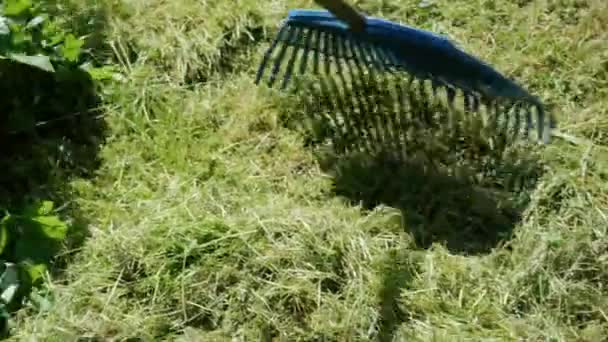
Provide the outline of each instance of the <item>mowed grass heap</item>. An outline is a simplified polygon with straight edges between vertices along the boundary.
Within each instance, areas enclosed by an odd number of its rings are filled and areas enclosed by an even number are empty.
[[[494,209],[483,208],[484,199],[464,201],[448,181],[419,180],[415,198],[406,199],[408,210],[392,205],[408,193],[382,194],[375,206],[358,204],[339,195],[340,175],[324,172],[315,150],[304,146],[302,133],[284,124],[284,119],[300,109],[290,100],[252,84],[256,68],[281,19],[294,4],[283,1],[219,1],[103,0],[90,3],[106,10],[105,37],[124,78],[108,86],[105,113],[112,132],[103,150],[103,166],[94,179],[75,180],[71,186],[84,216],[90,220],[90,236],[69,263],[65,272],[47,284],[55,293],[55,305],[48,313],[25,308],[19,315],[15,340],[73,340],[79,337],[157,340],[373,340],[511,340],[600,341],[608,335],[608,63],[608,9],[603,0],[519,1],[435,1],[431,7],[419,7],[419,1],[355,1],[366,13],[449,35],[463,47],[524,84],[545,101],[557,117],[560,130],[585,139],[576,144],[558,139],[535,152],[539,159],[538,180],[523,193],[496,201],[527,203],[507,239],[483,251],[452,248],[449,242],[468,231],[472,225],[494,229]],[[448,236],[447,242],[437,239],[429,249],[419,248],[402,226],[409,216],[420,217],[420,228],[437,229],[436,236]],[[312,0],[296,6],[313,8]],[[386,193],[394,184],[380,183]],[[386,177],[398,179],[398,171]],[[352,177],[365,176],[364,169]]]

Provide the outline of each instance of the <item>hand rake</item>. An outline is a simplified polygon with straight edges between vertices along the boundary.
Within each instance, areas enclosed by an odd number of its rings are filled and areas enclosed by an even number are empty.
[[[363,116],[372,114],[372,109],[385,104],[392,109],[392,116],[374,118],[375,124],[389,124],[402,133],[383,134],[376,127],[375,138],[383,140],[400,140],[398,136],[413,125],[416,104],[443,103],[443,113],[433,113],[425,119],[453,134],[466,122],[473,123],[474,114],[487,113],[482,121],[490,124],[494,132],[515,131],[508,136],[517,137],[521,132],[527,139],[535,117],[538,139],[548,144],[555,123],[552,115],[546,115],[542,102],[519,85],[506,77],[486,63],[455,46],[448,38],[423,30],[399,24],[378,18],[361,15],[341,0],[316,0],[328,10],[291,10],[271,45],[266,52],[257,73],[255,84],[260,83],[270,63],[274,59],[267,84],[272,87],[282,71],[282,89],[288,86],[296,68],[300,76],[305,76],[312,66],[312,75],[325,76],[318,84],[321,90],[312,95],[318,97],[335,97],[335,110],[341,112],[346,116],[357,116],[355,101],[358,105],[358,118],[338,120],[334,115],[333,122],[342,121],[343,130],[359,135],[365,134],[361,121]],[[377,90],[391,94],[395,104],[374,102],[366,89],[368,84],[375,84]],[[339,96],[339,85],[342,85],[345,96]]]

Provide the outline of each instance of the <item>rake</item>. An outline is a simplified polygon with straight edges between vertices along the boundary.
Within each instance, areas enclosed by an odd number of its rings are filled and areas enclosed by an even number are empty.
[[[352,119],[342,119],[343,130],[360,135],[364,133],[362,118],[372,112],[371,108],[383,105],[392,109],[393,115],[371,120],[376,124],[406,129],[416,118],[413,113],[417,104],[443,103],[443,110],[426,117],[426,121],[435,121],[435,125],[455,134],[464,123],[473,123],[473,114],[485,114],[483,121],[497,133],[512,131],[509,137],[528,136],[535,124],[537,138],[543,143],[549,142],[556,121],[551,115],[547,115],[540,99],[478,58],[462,50],[446,37],[427,31],[374,17],[361,15],[343,1],[317,0],[326,10],[291,9],[277,35],[265,53],[257,72],[255,83],[260,84],[266,71],[271,68],[267,83],[272,88],[283,73],[281,89],[285,89],[291,82],[294,73],[299,76],[310,74],[323,77],[318,84],[319,89],[313,96],[335,98],[335,110]],[[395,103],[375,101],[365,89],[371,84],[379,91],[390,94]],[[383,140],[399,140],[398,133],[384,134]],[[379,138],[381,129],[377,128],[375,135]],[[340,85],[345,95],[340,97]],[[333,116],[336,126],[340,120]]]

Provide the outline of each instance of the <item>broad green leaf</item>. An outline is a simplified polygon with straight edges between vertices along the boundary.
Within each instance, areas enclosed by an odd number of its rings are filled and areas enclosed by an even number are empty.
[[[32,0],[4,0],[4,14],[8,16],[17,16],[23,14],[32,7]]]
[[[32,284],[35,284],[41,280],[42,280],[47,269],[46,265],[44,264],[31,264],[25,263],[23,264]]]
[[[5,212],[4,215],[0,221],[0,225],[5,225],[12,219],[12,215],[8,212]]]
[[[79,58],[84,41],[77,38],[72,34],[68,34],[65,38],[61,50],[64,58],[71,62],[76,62]]]
[[[26,206],[22,212],[21,216],[31,218],[31,217],[42,216],[51,214],[54,207],[54,202],[47,200],[43,201],[36,201]]]
[[[59,217],[55,216],[39,216],[31,219],[32,221],[39,224],[42,231],[46,237],[56,240],[61,240],[65,239],[67,232],[68,228],[66,223],[62,221]]]
[[[37,211],[36,211],[38,215],[47,215],[51,214],[54,207],[54,203],[51,201],[47,201],[42,201],[39,205]]]
[[[40,55],[36,56],[30,56],[19,54],[8,54],[8,58],[17,62],[29,65],[40,69],[49,72],[56,72],[48,56],[44,56]]]
[[[53,46],[60,43],[64,40],[65,33],[57,23],[52,21],[47,21],[43,24],[42,33],[46,41],[47,39],[47,44]]]
[[[9,235],[8,230],[9,232],[7,225],[2,223],[0,223],[0,253],[1,255],[4,251],[8,242]]]
[[[12,222],[13,217],[7,212],[4,216],[0,221],[0,254],[4,252],[4,248],[5,249],[9,239],[9,233],[10,229],[9,227],[11,220]]]
[[[58,252],[62,245],[62,241],[66,236],[68,228],[66,223],[56,216],[49,216],[23,215],[19,218],[20,228],[20,235],[15,240],[13,260],[18,261],[28,261],[37,264],[46,263]]]

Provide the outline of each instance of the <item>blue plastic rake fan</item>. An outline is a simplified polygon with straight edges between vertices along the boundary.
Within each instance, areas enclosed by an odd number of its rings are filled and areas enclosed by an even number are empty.
[[[396,102],[393,111],[399,113],[391,119],[380,119],[375,122],[398,123],[404,128],[404,122],[412,119],[412,103],[429,103],[442,91],[445,105],[439,123],[450,122],[439,126],[452,130],[470,120],[473,113],[481,113],[484,106],[488,118],[485,122],[492,123],[497,133],[511,131],[516,138],[521,132],[527,138],[536,120],[537,138],[547,144],[555,124],[553,117],[546,114],[542,102],[519,85],[504,76],[486,63],[456,47],[449,39],[430,32],[402,25],[378,18],[359,15],[351,8],[345,7],[351,13],[330,8],[337,16],[326,10],[291,10],[271,45],[266,52],[257,73],[255,83],[259,84],[273,59],[268,85],[272,87],[283,72],[282,88],[287,88],[294,73],[304,76],[310,74],[324,76],[320,83],[321,91],[316,96],[338,96],[338,85],[352,88],[351,94],[360,105],[368,103],[357,111],[347,111],[357,106],[348,106],[342,96],[335,109],[347,116],[365,116],[367,109],[376,104],[370,104],[371,96],[361,89],[379,74],[381,80],[374,83],[380,91],[391,91]],[[462,112],[468,115],[454,115],[457,99],[461,99]]]

